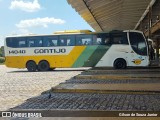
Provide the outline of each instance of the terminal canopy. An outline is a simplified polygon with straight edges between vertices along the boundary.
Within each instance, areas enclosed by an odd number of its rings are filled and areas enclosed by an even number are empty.
[[[135,29],[140,20],[144,15],[145,11],[146,11],[153,0],[68,0],[68,2],[82,17],[83,18],[90,24],[95,31],[109,31],[117,29],[118,30]]]

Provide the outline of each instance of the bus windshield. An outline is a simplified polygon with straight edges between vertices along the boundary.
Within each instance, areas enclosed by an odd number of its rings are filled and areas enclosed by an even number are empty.
[[[129,32],[129,37],[131,46],[134,51],[135,52],[140,55],[147,55],[147,46],[146,41],[142,33],[134,32]]]

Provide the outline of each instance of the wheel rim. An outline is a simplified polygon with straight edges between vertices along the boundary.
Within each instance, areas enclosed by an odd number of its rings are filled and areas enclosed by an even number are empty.
[[[119,68],[123,68],[124,64],[123,63],[119,61],[117,64],[118,69]]]
[[[118,69],[122,69],[126,68],[126,62],[124,60],[120,59],[118,60],[116,60],[114,64],[114,67]]]
[[[49,64],[47,62],[43,61],[39,63],[38,68],[39,71],[48,71],[49,69]]]
[[[47,69],[47,65],[43,63],[42,65],[41,63],[41,68],[43,69]]]

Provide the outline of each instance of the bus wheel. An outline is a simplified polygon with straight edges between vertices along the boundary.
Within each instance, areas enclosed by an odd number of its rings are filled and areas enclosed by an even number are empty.
[[[37,66],[35,62],[33,61],[29,61],[28,63],[27,61],[26,67],[29,72],[35,72],[37,68]]]
[[[114,63],[114,68],[117,69],[125,69],[126,67],[126,61],[123,59],[116,59]]]
[[[50,68],[49,63],[46,61],[42,61],[40,62],[39,62],[38,66],[38,70],[41,71],[48,71]]]

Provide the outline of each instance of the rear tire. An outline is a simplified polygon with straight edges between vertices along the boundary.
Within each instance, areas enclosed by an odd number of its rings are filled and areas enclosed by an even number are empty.
[[[117,69],[125,69],[126,67],[126,61],[123,59],[118,59],[116,60],[115,60],[114,64],[114,68]]]
[[[27,61],[26,67],[29,72],[35,72],[37,68],[37,66],[35,62],[33,61],[29,61],[28,63]]]
[[[48,62],[46,61],[43,61],[39,62],[38,66],[38,70],[41,71],[48,71],[50,68],[50,66]]]

